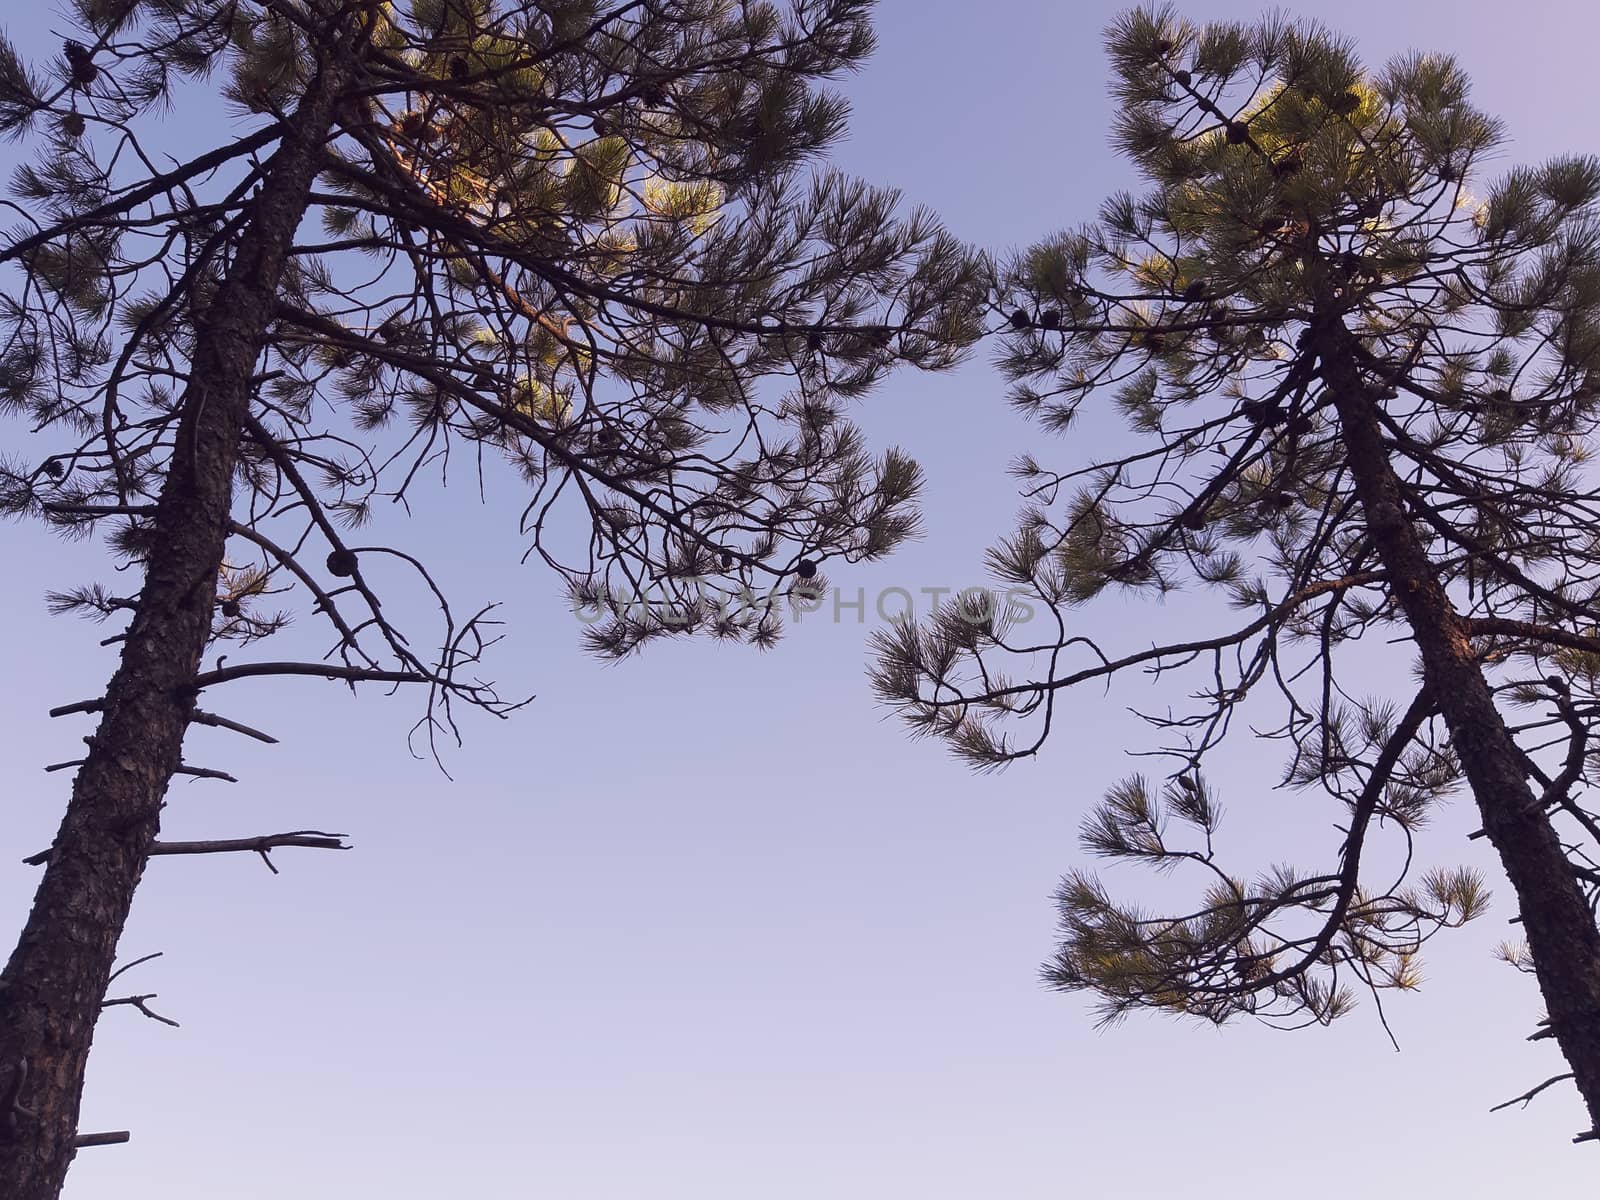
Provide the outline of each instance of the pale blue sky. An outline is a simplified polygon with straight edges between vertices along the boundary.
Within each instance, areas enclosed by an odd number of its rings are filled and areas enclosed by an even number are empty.
[[[462,597],[505,600],[515,625],[497,660],[498,678],[541,699],[509,724],[471,720],[449,783],[403,750],[413,705],[309,682],[243,682],[210,705],[273,731],[275,749],[196,732],[191,759],[233,769],[241,784],[181,783],[171,797],[170,836],[227,836],[313,826],[351,833],[352,854],[281,853],[276,879],[247,857],[154,862],[123,949],[166,954],[131,977],[182,1030],[116,1010],[101,1024],[83,1125],[134,1130],[130,1146],[83,1152],[67,1187],[73,1200],[359,1196],[577,1200],[1033,1200],[1289,1194],[1319,1200],[1379,1189],[1388,1194],[1575,1197],[1593,1193],[1594,1156],[1567,1146],[1583,1122],[1575,1099],[1554,1091],[1524,1114],[1485,1110],[1561,1068],[1549,1044],[1524,1044],[1539,1010],[1533,988],[1486,953],[1506,932],[1504,902],[1474,929],[1433,946],[1424,993],[1388,1003],[1404,1053],[1394,1054],[1368,1005],[1331,1030],[1286,1035],[1242,1024],[1219,1032],[1148,1017],[1096,1033],[1083,1003],[1042,991],[1034,971],[1051,946],[1050,890],[1073,864],[1080,806],[1127,768],[1119,750],[1142,736],[1122,707],[1149,694],[1133,680],[1108,696],[1080,695],[1046,757],[997,777],[975,778],[933,746],[909,744],[872,704],[862,674],[867,625],[808,622],[771,654],[692,643],[662,645],[618,667],[585,660],[550,576],[520,565],[513,504],[480,507],[464,489],[427,507],[410,534]],[[1005,247],[1082,219],[1132,175],[1109,151],[1100,28],[1120,4],[1034,0],[883,0],[880,55],[849,87],[858,111],[839,165],[940,209],[960,235]],[[16,860],[50,840],[68,785],[41,765],[74,756],[87,722],[47,720],[46,707],[96,694],[113,664],[94,627],[44,617],[42,592],[95,577],[93,550],[11,527],[0,601],[12,635],[0,780],[11,806],[0,828],[0,909],[7,932],[19,924],[36,877]],[[1413,46],[1458,53],[1514,136],[1507,160],[1600,149],[1592,124],[1600,18],[1589,3],[1348,3],[1320,14],[1359,39],[1369,62]],[[1020,448],[1063,459],[1086,448],[1049,444],[1006,414],[993,373],[981,362],[949,378],[898,377],[862,410],[870,432],[913,450],[929,471],[928,538],[884,566],[832,573],[841,588],[967,586],[1016,505],[1002,468]],[[1252,762],[1237,756],[1223,775],[1234,847],[1271,860],[1296,800],[1250,788]],[[43,9],[8,4],[2,21],[26,43],[58,23]],[[1107,636],[1162,614],[1112,603],[1086,619]],[[1461,808],[1435,831],[1439,856],[1474,858]],[[1184,3],[1195,18],[1255,15],[1259,4]],[[1323,844],[1327,812],[1315,809],[1304,837]]]

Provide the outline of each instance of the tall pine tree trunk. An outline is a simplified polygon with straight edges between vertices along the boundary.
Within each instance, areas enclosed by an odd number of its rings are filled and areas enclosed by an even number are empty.
[[[1552,1028],[1588,1109],[1593,1129],[1600,1130],[1600,932],[1543,803],[1529,785],[1520,756],[1473,650],[1467,621],[1451,602],[1413,524],[1384,441],[1372,393],[1356,369],[1349,332],[1338,328],[1319,335],[1318,348],[1340,422],[1352,477],[1376,549],[1421,653],[1425,682],[1444,719],[1489,837],[1517,895],[1522,923]]]
[[[23,933],[0,979],[0,1196],[8,1200],[55,1200],[72,1159],[86,1062],[122,930],[158,828],[164,794],[179,762],[195,698],[193,683],[210,633],[219,570],[224,557],[240,434],[286,254],[304,214],[341,93],[351,77],[358,50],[344,37],[326,47],[319,69],[287,121],[231,263],[198,329],[175,445],[158,503],[144,581],[117,669],[106,692],[102,718],[73,785],[71,798]]]

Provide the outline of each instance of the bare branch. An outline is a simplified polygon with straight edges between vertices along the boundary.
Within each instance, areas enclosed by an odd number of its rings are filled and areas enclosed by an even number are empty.
[[[1575,1078],[1572,1072],[1567,1072],[1552,1077],[1519,1096],[1492,1107],[1489,1112],[1497,1112],[1520,1103],[1525,1109],[1531,1101],[1544,1091],[1558,1083]]]
[[[125,1144],[130,1141],[131,1135],[129,1131],[115,1131],[90,1134],[81,1134],[74,1137],[73,1146],[78,1149],[102,1146]]]
[[[267,856],[270,851],[282,848],[307,848],[337,850],[352,849],[345,842],[346,835],[310,830],[247,838],[204,841],[155,841],[150,848],[151,856],[182,855],[196,855],[238,852],[251,852],[259,854],[276,875],[276,870]],[[50,861],[54,851],[46,849],[21,860],[28,865],[44,865]]]
[[[179,1022],[155,1012],[148,1007],[147,1002],[158,997],[155,993],[107,999],[101,1002],[102,1009],[119,1006],[131,1006],[146,1017],[174,1028],[179,1027]]]

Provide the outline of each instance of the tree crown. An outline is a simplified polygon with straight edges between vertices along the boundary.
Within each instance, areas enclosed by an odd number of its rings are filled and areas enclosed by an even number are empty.
[[[216,639],[256,642],[285,624],[265,598],[292,586],[332,625],[336,654],[351,669],[392,668],[428,683],[435,697],[506,707],[471,671],[491,637],[487,616],[446,617],[439,657],[419,655],[378,602],[375,567],[385,560],[416,572],[425,595],[443,595],[423,566],[397,546],[353,543],[384,502],[410,504],[424,479],[507,464],[527,496],[521,527],[531,547],[600,618],[584,631],[592,650],[622,656],[653,636],[699,631],[764,644],[780,630],[779,607],[801,567],[884,555],[912,530],[919,471],[903,453],[871,454],[843,411],[897,364],[946,367],[978,336],[977,264],[925,211],[901,212],[895,195],[814,166],[844,129],[848,106],[825,85],[871,51],[870,4],[859,0],[736,5],[717,0],[436,0],[358,5],[334,0],[77,0],[83,38],[36,68],[0,45],[0,128],[32,140],[39,154],[16,172],[14,209],[25,221],[0,252],[15,270],[0,308],[0,402],[54,441],[48,454],[5,461],[0,502],[74,532],[109,524],[114,548],[135,560],[147,551],[152,501],[176,453],[184,384],[196,346],[217,323],[207,303],[231,268],[270,157],[312,81],[343,48],[339,23],[357,13],[365,44],[328,141],[256,369],[259,390],[246,427],[234,533],[241,555],[224,568]],[[172,145],[162,106],[220,92],[244,128],[238,140],[203,151]],[[59,594],[58,604],[104,616],[118,599],[93,586]]]
[[[1572,797],[1587,770],[1596,693],[1600,497],[1588,466],[1600,380],[1600,162],[1575,157],[1509,171],[1474,195],[1502,130],[1472,104],[1463,71],[1446,56],[1414,54],[1368,70],[1348,43],[1314,22],[1193,25],[1169,7],[1126,14],[1106,34],[1119,110],[1112,137],[1148,187],[1108,198],[1096,222],[1047,239],[1001,266],[994,306],[1009,328],[999,359],[1014,404],[1052,430],[1071,429],[1086,399],[1107,395],[1127,420],[1126,447],[1076,469],[1052,471],[1027,454],[1016,464],[1029,500],[1017,530],[989,554],[997,579],[1024,603],[976,619],[959,605],[879,638],[876,687],[919,734],[941,737],[973,765],[990,768],[1036,753],[1050,735],[1063,689],[1133,671],[1192,684],[1187,706],[1146,715],[1173,767],[1163,781],[1137,775],[1113,787],[1083,825],[1092,854],[1198,871],[1206,885],[1186,915],[1153,914],[1115,900],[1091,872],[1062,883],[1062,949],[1044,973],[1056,987],[1093,990],[1113,1017],[1141,1005],[1218,1020],[1240,1013],[1328,1021],[1350,1007],[1350,987],[1411,988],[1422,941],[1483,911],[1487,891],[1472,872],[1444,868],[1408,880],[1414,837],[1462,775],[1431,701],[1360,694],[1374,679],[1353,658],[1362,640],[1411,636],[1401,595],[1371,536],[1374,519],[1410,522],[1505,701],[1542,709],[1516,728],[1531,769],[1587,841],[1598,827]],[[1242,723],[1286,751],[1279,786],[1328,795],[1345,832],[1332,870],[1274,865],[1254,875],[1224,864],[1215,841],[1222,804],[1202,768],[1226,736]],[[1071,634],[1072,610],[1107,593],[1156,598],[1183,588],[1215,598],[1188,611],[1216,621],[1215,632],[1121,652]],[[1369,405],[1399,488],[1394,514],[1362,511],[1341,400]],[[1368,827],[1396,835],[1395,877],[1375,865]],[[1572,854],[1594,896],[1593,845]],[[1052,632],[1017,618],[1042,608]]]

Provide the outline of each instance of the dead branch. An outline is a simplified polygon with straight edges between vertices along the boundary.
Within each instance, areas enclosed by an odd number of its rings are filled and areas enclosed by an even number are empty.
[[[108,983],[113,982],[122,975],[143,964],[163,956],[164,952],[156,951],[133,960],[114,970],[108,978]]]
[[[191,721],[196,724],[229,730],[268,744],[278,744],[279,739],[255,728],[222,716],[201,710],[194,710],[191,714]],[[104,706],[103,697],[52,708],[48,715],[53,718],[80,713],[94,713],[102,710]]]
[[[282,848],[308,848],[338,850],[351,849],[344,840],[347,835],[311,830],[301,830],[284,833],[247,838],[203,841],[155,841],[150,848],[150,855],[195,855],[236,852],[258,853],[274,875],[279,873],[268,856],[270,851]],[[52,847],[21,860],[27,865],[39,866],[49,862],[53,854]]]
[[[80,713],[92,713],[100,711],[104,706],[104,698],[95,698],[50,709],[48,715],[53,718]]]
[[[196,767],[181,763],[176,769],[174,773],[204,779],[215,779],[231,783],[238,783],[237,778],[226,772],[214,769]],[[83,765],[85,760],[79,759],[50,764],[43,769],[47,772],[55,772]]]
[[[147,1018],[175,1028],[180,1027],[180,1023],[175,1020],[159,1014],[148,1007],[147,1002],[156,998],[156,994],[152,993],[104,1000],[101,1005],[102,1009],[118,1006],[128,1006],[134,1008]]]
[[[198,674],[195,680],[195,687],[201,689],[237,679],[260,676],[307,676],[355,682],[420,683],[431,682],[428,675],[414,671],[390,671],[348,667],[329,664],[286,662],[258,662],[223,668]]]
[[[124,1144],[130,1141],[131,1135],[129,1131],[114,1131],[94,1134],[82,1134],[75,1136],[73,1146],[80,1149],[89,1147]]]
[[[191,719],[194,723],[232,731],[267,744],[278,744],[277,738],[252,727],[212,713],[196,710],[191,715]]]
[[[1535,1098],[1542,1092],[1558,1083],[1573,1079],[1573,1073],[1567,1072],[1550,1078],[1521,1095],[1491,1108],[1489,1112],[1497,1112],[1519,1103],[1525,1108]]]

